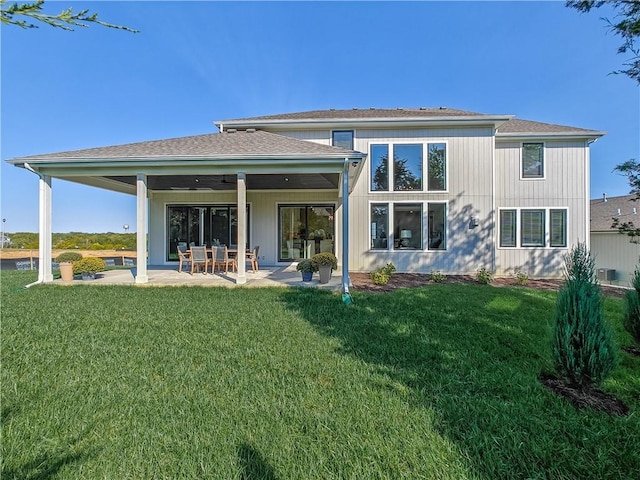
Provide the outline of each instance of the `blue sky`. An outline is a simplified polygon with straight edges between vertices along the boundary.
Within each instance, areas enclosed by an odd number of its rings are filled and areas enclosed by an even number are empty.
[[[614,166],[640,154],[640,89],[629,77],[608,73],[621,67],[625,56],[616,54],[620,42],[600,19],[606,10],[581,15],[561,2],[77,2],[47,2],[45,8],[54,13],[68,6],[98,12],[102,20],[139,29],[138,35],[97,26],[68,32],[44,26],[29,30],[3,26],[1,30],[1,186],[1,211],[8,232],[38,230],[38,183],[35,175],[7,164],[3,160],[20,156],[214,132],[213,120],[327,108],[443,106],[492,114],[514,114],[519,118],[607,131],[607,135],[592,145],[591,198],[628,194],[627,179],[612,172]],[[53,179],[53,231],[122,232],[125,224],[135,227],[135,197],[84,187]]]

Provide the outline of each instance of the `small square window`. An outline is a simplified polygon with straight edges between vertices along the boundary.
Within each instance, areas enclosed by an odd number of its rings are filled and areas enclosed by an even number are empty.
[[[542,143],[524,143],[522,147],[522,178],[544,178],[544,147]]]
[[[354,146],[354,131],[332,131],[332,146],[337,147],[353,150]]]

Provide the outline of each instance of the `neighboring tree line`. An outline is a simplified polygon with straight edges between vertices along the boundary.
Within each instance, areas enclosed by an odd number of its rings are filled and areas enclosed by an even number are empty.
[[[103,233],[91,233],[72,232],[68,233],[53,233],[52,238],[53,249],[105,250],[136,250],[136,233],[115,233],[111,232]],[[19,232],[15,233],[7,234],[11,241],[10,244],[5,245],[6,248],[14,248],[35,249],[39,248],[39,237],[37,233],[27,232]]]

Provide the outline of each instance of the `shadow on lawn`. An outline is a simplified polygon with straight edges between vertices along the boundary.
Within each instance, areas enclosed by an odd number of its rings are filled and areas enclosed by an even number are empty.
[[[543,460],[532,456],[522,459],[521,451],[496,451],[496,439],[510,439],[515,431],[522,430],[526,418],[513,418],[514,406],[540,387],[537,378],[541,370],[550,366],[550,340],[549,321],[556,299],[552,294],[535,294],[526,289],[501,289],[485,286],[438,285],[417,289],[403,289],[385,294],[354,294],[354,305],[343,305],[332,293],[313,290],[287,290],[281,295],[289,308],[296,311],[320,331],[341,341],[342,354],[354,356],[378,367],[382,373],[412,389],[411,401],[419,407],[429,407],[439,414],[441,432],[456,442],[474,463],[470,466],[482,477],[491,478],[516,473],[523,478],[532,472],[543,472],[548,465],[536,465]],[[488,445],[506,466],[489,465],[479,445]],[[530,414],[543,416],[547,413],[541,410]],[[529,440],[523,431],[522,442]],[[548,357],[539,354],[548,350]]]
[[[90,457],[97,456],[99,452],[98,449],[86,450],[78,449],[76,445],[80,442],[80,436],[70,440],[65,449],[60,448],[55,451],[46,452],[41,454],[32,460],[14,468],[8,467],[1,468],[0,477],[4,480],[16,479],[25,480],[45,480],[53,478],[57,478],[59,471],[66,465],[79,462]]]
[[[240,480],[278,480],[273,469],[257,450],[253,446],[246,443],[244,443],[238,447],[238,458],[241,471]]]

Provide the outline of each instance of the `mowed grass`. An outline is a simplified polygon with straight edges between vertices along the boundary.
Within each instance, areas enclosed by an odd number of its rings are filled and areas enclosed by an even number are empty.
[[[620,351],[620,363],[603,388],[623,399],[632,410],[627,417],[614,417],[592,410],[579,410],[539,385],[539,373],[551,370],[550,340],[555,294],[528,289],[465,285],[436,285],[384,294],[355,294],[353,306],[343,305],[338,295],[312,289],[153,288],[43,285],[25,290],[19,287],[36,279],[31,272],[2,272],[2,479],[252,478],[275,479],[545,479],[636,479],[640,470],[640,360]],[[606,312],[620,346],[632,343],[621,327],[622,301],[607,299]]]

